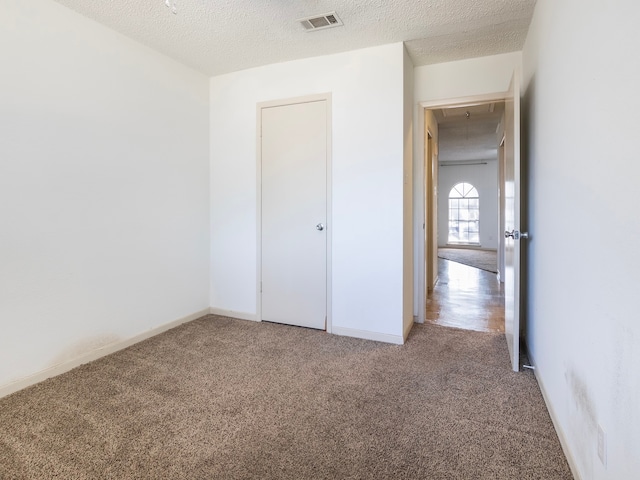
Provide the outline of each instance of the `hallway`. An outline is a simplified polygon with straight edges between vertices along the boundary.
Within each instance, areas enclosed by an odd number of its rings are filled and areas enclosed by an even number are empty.
[[[455,262],[438,258],[439,278],[433,291],[429,295],[427,301],[425,322],[434,324],[470,330],[489,332],[504,332],[504,286],[498,280],[496,274]]]

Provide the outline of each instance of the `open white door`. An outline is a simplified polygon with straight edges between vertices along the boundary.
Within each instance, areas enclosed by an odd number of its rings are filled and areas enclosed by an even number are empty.
[[[520,287],[521,283],[520,246],[520,239],[529,235],[520,232],[521,210],[520,194],[521,190],[520,157],[520,81],[519,72],[515,71],[511,81],[508,97],[505,102],[505,182],[503,190],[504,194],[505,258],[505,333],[510,355],[513,371],[519,371],[519,350],[521,333],[520,320]]]

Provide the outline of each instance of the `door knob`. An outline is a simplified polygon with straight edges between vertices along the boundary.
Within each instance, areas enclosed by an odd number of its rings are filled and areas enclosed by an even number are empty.
[[[321,223],[319,223],[316,225],[316,229],[319,231],[323,231],[324,229],[324,225]]]
[[[507,231],[505,231],[505,238],[512,238],[515,240],[526,239],[530,238],[528,232],[520,232],[517,230],[512,230],[511,232]]]

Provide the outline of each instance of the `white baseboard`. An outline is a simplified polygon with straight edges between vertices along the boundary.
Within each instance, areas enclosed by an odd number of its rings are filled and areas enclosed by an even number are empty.
[[[551,404],[545,387],[535,362],[529,351],[527,353],[531,364],[534,368],[534,373],[548,411],[557,434],[562,448],[570,468],[572,474],[575,480],[582,480],[574,458],[569,448],[567,440],[563,430],[560,425],[559,421],[555,412]]]
[[[185,323],[192,321],[209,313],[209,309],[200,311],[178,319],[158,326],[146,331],[132,337],[114,342],[95,349],[31,375],[0,387],[0,398],[11,394],[52,377],[59,375],[79,366],[123,349]]]
[[[212,307],[209,309],[209,313],[211,314],[229,317],[238,319],[254,321],[258,321],[256,314],[249,313],[223,309]]]
[[[404,344],[404,340],[402,336],[393,335],[376,332],[334,326],[332,329],[332,334],[353,337],[362,339],[371,340],[394,344],[400,345]]]
[[[327,331],[327,333],[364,339],[378,341],[395,344],[404,344],[404,340],[408,334],[414,323],[412,322],[405,327],[404,338],[403,337],[375,332],[331,326],[331,332]],[[237,319],[253,321],[259,321],[256,314],[252,314],[248,313],[211,307],[208,312],[211,314],[218,315]]]

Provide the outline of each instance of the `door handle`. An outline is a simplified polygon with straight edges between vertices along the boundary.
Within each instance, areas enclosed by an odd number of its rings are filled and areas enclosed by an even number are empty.
[[[316,229],[319,231],[323,231],[325,227],[324,226],[322,223],[318,223],[316,226]]]
[[[530,238],[528,232],[521,232],[517,230],[512,230],[511,232],[507,231],[505,231],[504,236],[505,234],[505,238],[512,238],[515,240],[526,239]]]

